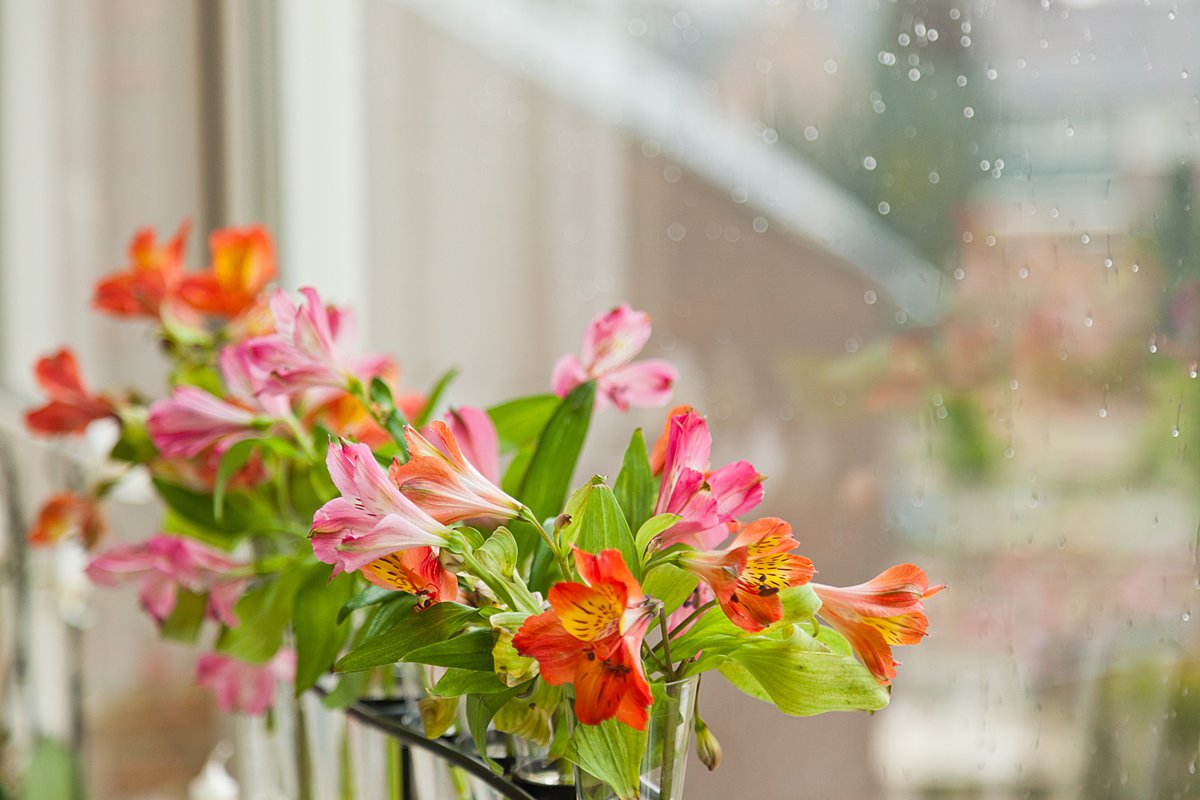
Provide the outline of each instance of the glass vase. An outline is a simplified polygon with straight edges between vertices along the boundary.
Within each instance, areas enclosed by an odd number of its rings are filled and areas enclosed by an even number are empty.
[[[650,710],[646,743],[640,769],[640,784],[638,797],[642,800],[683,800],[683,788],[692,728],[694,706],[699,676],[694,676],[654,687],[654,703]],[[576,797],[580,800],[618,800],[618,795],[606,784],[587,773],[576,768]]]

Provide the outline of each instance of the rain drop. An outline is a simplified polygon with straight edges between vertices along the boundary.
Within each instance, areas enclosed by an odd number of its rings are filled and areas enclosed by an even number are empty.
[[[683,240],[686,234],[686,230],[685,226],[678,222],[674,222],[669,225],[667,229],[667,233],[668,237],[671,241],[678,242]]]
[[[956,80],[957,85],[960,87],[964,87],[967,85],[968,81],[967,77],[964,75],[959,75]]]
[[[1081,235],[1080,240],[1082,244],[1086,244],[1090,243],[1090,235],[1086,233]]]
[[[1180,438],[1180,430],[1178,426],[1176,426],[1172,429],[1171,434],[1172,438]]]
[[[877,293],[873,290],[867,290],[864,294],[864,302],[869,305],[874,305],[877,301]]]
[[[885,215],[889,214],[891,209],[889,203],[885,201],[881,201],[878,205],[878,211],[881,215]]]
[[[1113,259],[1111,258],[1105,258],[1104,265],[1106,269],[1112,269],[1114,264]]]
[[[768,228],[768,220],[762,216],[756,216],[751,224],[756,233],[764,233]]]
[[[997,70],[993,68],[989,68],[986,72],[986,77],[990,80],[995,80],[998,76]]]
[[[1106,406],[1102,406],[1099,410],[1099,416],[1102,418],[1106,418],[1108,415],[1108,410]]]
[[[940,176],[938,172],[934,171],[929,173],[928,178],[930,184],[937,185],[940,181]]]
[[[915,67],[909,70],[908,75],[909,79],[914,82],[919,80],[921,76],[921,71]]]
[[[875,158],[871,156],[867,156],[863,158],[862,164],[865,169],[869,171],[875,170],[877,166],[877,162]]]
[[[819,130],[814,126],[810,125],[805,127],[803,132],[804,138],[808,141],[815,141],[819,135]]]
[[[1140,268],[1139,264],[1135,263],[1131,265],[1131,271],[1135,273],[1139,272]]]
[[[973,118],[974,114],[974,109],[969,106],[963,108],[963,114],[965,118],[969,119]]]
[[[960,281],[965,278],[965,269],[959,267],[954,270],[953,274],[955,279]]]

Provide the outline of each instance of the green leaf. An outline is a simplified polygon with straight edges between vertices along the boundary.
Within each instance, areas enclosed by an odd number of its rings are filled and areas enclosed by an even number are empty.
[[[495,714],[510,700],[528,688],[528,683],[499,692],[483,694],[467,694],[467,715],[468,727],[480,757],[495,773],[500,774],[502,770],[487,754],[487,744],[486,739],[488,727]]]
[[[221,520],[216,519],[212,495],[198,492],[156,477],[153,482],[159,496],[169,508],[185,522],[184,526],[196,531],[204,531],[207,535],[198,538],[228,549],[242,536],[252,531],[264,529],[264,521],[273,520],[278,516],[268,505],[265,500],[245,492],[229,493],[225,499],[225,508]]]
[[[533,457],[535,449],[534,445],[525,445],[518,450],[505,471],[501,481],[501,488],[505,493],[515,497],[519,492]]]
[[[786,588],[779,594],[783,607],[783,617],[780,623],[785,625],[806,621],[813,618],[818,612],[821,606],[821,600],[809,584]]]
[[[240,622],[236,628],[223,629],[217,643],[217,651],[251,663],[262,664],[270,660],[282,643],[284,634],[293,613],[295,594],[308,573],[299,569],[290,569],[246,592],[234,608]]]
[[[488,539],[474,553],[475,557],[486,567],[501,576],[508,577],[512,575],[516,567],[518,558],[518,547],[515,539],[509,530],[503,527],[496,529]]]
[[[445,674],[436,684],[433,689],[433,693],[445,697],[476,693],[490,693],[502,691],[510,688],[498,679],[494,673],[456,668],[447,669]]]
[[[348,617],[353,611],[381,603],[389,599],[394,599],[398,593],[394,590],[386,589],[371,584],[348,600],[337,613],[337,622],[340,623]]]
[[[236,443],[221,456],[214,485],[214,490],[212,499],[214,520],[219,523],[223,522],[226,491],[231,478],[244,466],[259,443],[254,439],[247,439]]]
[[[696,588],[698,581],[695,576],[671,564],[660,564],[648,575],[643,583],[644,592],[657,598],[663,602],[665,613],[670,614],[679,608],[688,598]]]
[[[493,638],[492,653],[494,672],[500,681],[509,686],[518,685],[538,675],[538,665],[535,659],[520,655],[513,643],[515,635],[522,625],[527,615],[509,612],[494,615],[490,621],[493,627]]]
[[[640,555],[644,555],[649,544],[655,537],[674,526],[682,517],[679,515],[667,513],[648,518],[638,529],[635,539],[635,550]]]
[[[20,796],[26,800],[83,800],[85,794],[81,765],[77,756],[63,743],[46,737],[38,738],[33,751]]]
[[[471,621],[484,621],[479,610],[455,603],[443,602],[434,605],[409,617],[405,616],[389,629],[368,639],[341,659],[336,665],[336,671],[354,671],[403,661],[410,652],[451,638]]]
[[[386,381],[379,377],[372,378],[369,388],[369,399],[371,403],[378,407],[378,410],[385,415],[395,408],[392,392]]]
[[[614,491],[618,501],[625,514],[630,530],[639,530],[652,514],[657,499],[658,487],[651,470],[643,433],[639,427],[635,432],[624,456],[623,463],[614,486]],[[644,547],[637,552],[644,552]]]
[[[838,710],[879,710],[888,704],[890,693],[853,656],[829,651],[812,637],[798,630],[788,639],[754,637],[729,650],[719,668],[735,686],[750,695],[769,701],[787,715],[808,716]]]
[[[160,634],[164,639],[185,643],[192,643],[196,641],[206,616],[207,606],[206,597],[180,588],[177,593],[175,606],[171,614],[161,623]]]
[[[350,573],[343,573],[331,579],[332,566],[318,563],[312,567],[295,595],[292,624],[295,638],[296,660],[295,688],[298,695],[315,685],[318,678],[331,668],[350,632],[350,626],[337,618],[338,612],[349,600],[354,588],[354,576]]]
[[[519,499],[532,509],[538,520],[558,515],[561,510],[591,422],[596,388],[594,382],[587,382],[574,389],[560,404],[540,435],[537,447],[522,485]]]
[[[322,698],[322,704],[328,709],[345,709],[362,698],[371,678],[371,673],[366,671],[361,672],[343,673],[338,675],[336,688]]]
[[[602,477],[596,476],[573,494],[566,510],[572,521],[560,531],[559,547],[566,553],[573,544],[585,552],[596,553],[610,549],[618,550],[635,578],[641,578],[641,559],[635,550],[634,539],[621,508],[612,489],[607,486]]]
[[[490,408],[487,412],[496,428],[501,450],[508,451],[531,444],[536,441],[560,405],[560,399],[553,394],[544,394],[516,399]]]
[[[636,730],[614,719],[610,719],[598,725],[577,725],[568,743],[565,757],[591,775],[609,786],[620,800],[632,800],[639,797],[640,785],[640,767],[646,745],[647,733]]]
[[[377,605],[374,613],[363,630],[360,642],[364,642],[391,629],[409,619],[414,615],[418,600],[415,596],[396,591],[391,594],[394,596]]]
[[[490,628],[480,628],[422,647],[411,650],[405,654],[404,660],[417,663],[479,671],[494,675],[492,653],[493,635]]]
[[[458,375],[458,370],[452,367],[438,379],[429,393],[425,404],[417,416],[412,422],[414,427],[421,429],[433,418],[442,397],[448,387]]]

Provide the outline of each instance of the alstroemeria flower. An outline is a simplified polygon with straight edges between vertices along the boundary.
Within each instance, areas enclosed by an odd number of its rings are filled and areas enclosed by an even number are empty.
[[[64,491],[53,494],[45,503],[28,535],[28,541],[34,546],[51,546],[69,534],[77,531],[86,548],[91,548],[106,531],[107,526],[100,510],[98,500],[93,496]]]
[[[194,386],[183,385],[175,388],[172,397],[154,402],[150,408],[147,429],[159,451],[165,458],[190,458],[217,444],[227,446],[255,435],[254,424],[258,416],[247,409],[216,397],[204,390]]]
[[[198,658],[196,678],[197,683],[214,691],[220,709],[228,713],[263,714],[274,701],[276,682],[291,683],[295,680],[295,651],[283,649],[277,652],[270,662],[261,665],[253,664],[217,653],[207,653]]]
[[[342,496],[331,500],[316,512],[310,537],[316,558],[334,565],[334,574],[359,570],[372,562],[400,551],[427,546],[442,546],[448,542],[450,530],[429,515],[401,493],[366,445],[338,440],[330,443],[326,463],[331,477]]]
[[[26,413],[26,425],[33,432],[44,435],[69,434],[81,434],[92,421],[116,415],[112,402],[101,396],[91,394],[83,385],[74,354],[68,349],[63,349],[54,355],[40,359],[35,366],[35,380],[50,401],[45,405]]]
[[[710,586],[726,616],[736,625],[750,632],[757,632],[783,618],[783,608],[779,593],[782,589],[807,583],[815,573],[810,559],[789,552],[799,544],[792,536],[791,526],[781,518],[762,518],[743,527],[728,548],[715,552],[686,553],[680,564]]]
[[[465,457],[448,425],[441,421],[433,421],[429,427],[430,439],[426,439],[411,426],[406,428],[405,435],[411,459],[402,465],[394,461],[388,474],[401,492],[435,519],[446,525],[472,518],[516,518],[522,515],[522,505],[502,491],[490,481]]]
[[[814,583],[812,587],[822,602],[819,614],[832,627],[845,637],[864,664],[881,684],[889,684],[896,675],[895,667],[900,663],[892,657],[891,645],[918,644],[927,633],[927,619],[923,613],[923,599],[930,597],[945,588],[944,583],[930,587],[925,572],[915,565],[901,564],[890,568],[868,582],[845,588],[837,588]]]
[[[353,379],[366,381],[385,372],[390,366],[389,360],[380,356],[353,357],[346,353],[353,337],[353,317],[347,312],[325,307],[315,289],[304,287],[301,291],[307,301],[298,308],[284,290],[277,291],[270,302],[276,329],[275,333],[247,340],[242,345],[255,375],[258,391],[292,395],[313,387],[330,387],[345,389]]]
[[[239,623],[233,608],[250,578],[244,577],[230,577],[229,572],[243,565],[233,561],[220,552],[191,539],[158,533],[143,543],[115,546],[92,561],[86,569],[87,576],[98,585],[112,586],[127,580],[141,580],[139,599],[144,609],[160,623],[174,611],[180,589],[208,596],[207,610],[209,618],[231,627]]]
[[[707,471],[711,448],[711,436],[704,418],[690,410],[682,414],[670,417],[667,444],[658,499],[654,514],[673,513],[683,518],[660,536],[660,543],[663,547],[682,542],[704,549],[712,549],[729,536],[729,524],[758,505],[763,495],[762,483],[765,478],[748,461],[737,461],[713,471]]]
[[[268,232],[260,226],[251,226],[243,228],[232,228],[214,231],[209,238],[212,263],[210,270],[184,277],[179,287],[179,294],[183,301],[196,310],[209,315],[235,318],[252,309],[258,304],[260,293],[277,274],[274,244]]]
[[[639,730],[645,730],[648,718],[647,708],[654,702],[639,653],[649,624],[660,605],[655,599],[646,597],[616,549],[594,555],[575,549],[576,566],[585,583],[559,582],[549,590],[549,610],[526,620],[512,641],[520,655],[537,659],[542,679],[554,686],[570,683],[574,685],[576,717],[582,724],[595,725],[612,718]]]
[[[665,360],[652,359],[631,363],[648,341],[651,331],[650,316],[644,312],[633,310],[627,303],[594,317],[584,337],[582,359],[572,354],[564,355],[555,365],[552,377],[552,390],[563,398],[573,389],[588,380],[597,381],[597,405],[601,410],[610,402],[623,412],[632,406],[647,407],[665,404],[669,399],[677,374],[675,367]]]
[[[183,274],[183,253],[191,223],[184,221],[172,239],[162,245],[157,244],[155,231],[146,227],[136,232],[129,245],[130,266],[101,280],[96,287],[92,304],[98,309],[120,317],[145,317],[156,319],[161,317],[164,305],[170,302],[176,294]]]
[[[444,417],[454,439],[470,464],[474,465],[483,476],[493,484],[499,485],[501,478],[499,460],[498,433],[489,415],[483,410],[472,407],[460,407],[450,410]]]
[[[435,549],[430,547],[421,547],[396,552],[370,562],[362,568],[362,573],[370,583],[385,589],[395,590],[414,595],[419,599],[418,608],[424,608],[440,602],[456,601],[459,595],[457,577],[443,567]]]

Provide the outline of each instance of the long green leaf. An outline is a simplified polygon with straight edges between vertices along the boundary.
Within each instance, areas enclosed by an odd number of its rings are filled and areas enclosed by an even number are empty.
[[[601,477],[596,476],[574,494],[568,504],[567,511],[572,521],[559,532],[563,548],[573,545],[586,552],[595,553],[610,549],[618,549],[635,578],[641,578],[641,558],[635,549],[634,540],[625,516],[614,494]]]
[[[295,640],[296,658],[295,688],[298,695],[315,685],[318,678],[331,668],[350,632],[350,625],[336,619],[339,609],[346,604],[353,592],[354,578],[351,573],[343,573],[330,580],[331,565],[318,564],[308,570],[308,576],[296,592],[292,623]]]
[[[221,652],[247,662],[262,664],[271,659],[282,644],[284,634],[293,613],[295,593],[307,575],[302,569],[286,570],[273,579],[251,589],[240,599],[234,610],[241,623],[235,628],[225,629],[218,640],[217,649]]]
[[[565,757],[591,775],[607,784],[616,794],[620,800],[632,800],[639,797],[641,761],[646,747],[647,734],[630,727],[614,719],[610,719],[598,725],[577,725],[567,745]]]
[[[231,479],[246,463],[258,445],[257,441],[253,439],[248,439],[236,443],[221,456],[214,485],[214,489],[212,501],[214,518],[218,523],[223,522],[226,492]]]
[[[486,410],[496,428],[501,449],[507,451],[531,444],[536,441],[560,405],[560,399],[551,393],[515,399]]]
[[[487,754],[487,744],[486,739],[488,726],[495,715],[508,701],[529,688],[527,684],[493,693],[467,695],[467,715],[468,727],[480,756],[497,775],[503,771]]]
[[[434,694],[445,697],[458,696],[465,694],[480,693],[492,693],[502,691],[510,688],[498,679],[494,673],[454,668],[450,668],[436,684],[433,689]]]
[[[587,382],[577,387],[562,401],[540,435],[538,445],[522,486],[519,499],[531,508],[539,520],[557,515],[562,509],[575,467],[584,444],[593,412],[596,388],[594,382]]]
[[[623,463],[614,486],[614,492],[619,503],[625,514],[630,529],[636,531],[652,516],[657,496],[657,486],[652,473],[642,430],[638,428],[635,432],[624,456]]]
[[[341,659],[334,667],[339,671],[355,671],[393,663],[404,660],[409,652],[449,639],[473,620],[484,621],[478,610],[455,603],[442,602],[434,605],[412,616],[403,618],[389,629],[365,641]]]
[[[440,377],[428,394],[426,402],[412,422],[413,426],[419,429],[423,428],[433,417],[446,390],[458,375],[458,370],[452,367]]]
[[[403,659],[411,662],[451,668],[480,671],[492,675],[494,667],[492,655],[493,635],[491,629],[480,628],[460,634],[451,638],[408,651]]]

